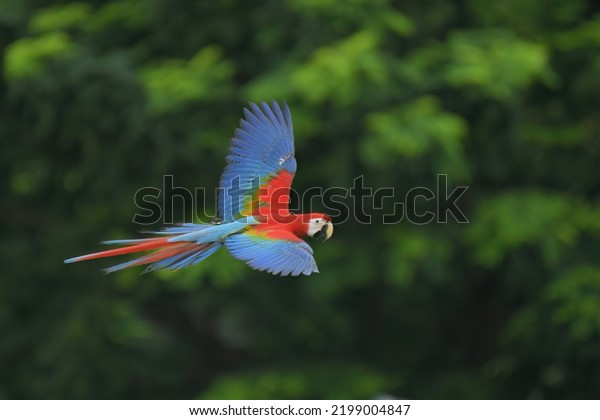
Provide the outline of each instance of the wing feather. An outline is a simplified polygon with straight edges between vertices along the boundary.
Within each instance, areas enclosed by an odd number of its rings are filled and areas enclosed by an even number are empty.
[[[227,164],[220,181],[217,205],[219,217],[224,221],[231,221],[255,209],[247,203],[257,203],[270,197],[262,198],[258,195],[260,188],[284,171],[292,175],[284,178],[289,181],[289,185],[282,186],[289,188],[297,167],[294,155],[294,144],[291,114],[288,106],[284,102],[283,109],[273,100],[270,105],[263,102],[260,107],[252,103],[244,111],[244,118],[240,122],[240,127],[235,131],[226,160]],[[265,201],[261,204],[271,204]]]
[[[311,246],[288,231],[277,230],[277,239],[269,238],[269,232],[257,232],[249,228],[247,231],[229,236],[225,241],[225,245],[233,256],[245,262],[254,269],[284,276],[290,275],[297,276],[301,274],[308,275],[318,271]]]

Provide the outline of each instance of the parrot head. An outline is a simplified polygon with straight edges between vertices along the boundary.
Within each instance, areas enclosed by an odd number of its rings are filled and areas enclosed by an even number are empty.
[[[330,217],[324,214],[312,214],[308,221],[308,225],[307,236],[312,237],[316,239],[322,239],[324,243],[327,240],[332,236],[334,228]]]

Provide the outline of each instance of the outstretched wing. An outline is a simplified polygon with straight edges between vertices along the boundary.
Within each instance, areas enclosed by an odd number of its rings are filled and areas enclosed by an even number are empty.
[[[296,161],[294,157],[294,143],[291,116],[288,106],[284,102],[283,111],[276,102],[272,101],[270,106],[263,102],[260,107],[251,103],[248,109],[244,109],[244,118],[240,123],[240,128],[236,130],[226,159],[227,163],[220,180],[217,204],[218,217],[224,221],[231,221],[243,216],[265,214],[275,205],[284,206],[286,211],[289,203],[289,191],[296,169]]]
[[[262,271],[266,271],[273,274],[290,275],[296,276],[301,274],[308,275],[319,271],[312,255],[312,248],[304,241],[300,239],[291,232],[279,229],[265,230],[251,228],[244,232],[229,236],[225,241],[225,245],[234,257],[244,261],[253,268]]]

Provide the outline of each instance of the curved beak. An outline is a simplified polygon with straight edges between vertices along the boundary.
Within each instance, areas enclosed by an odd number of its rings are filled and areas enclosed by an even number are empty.
[[[313,236],[317,239],[322,239],[322,243],[329,239],[332,235],[334,230],[333,225],[331,222],[327,222],[320,231]]]

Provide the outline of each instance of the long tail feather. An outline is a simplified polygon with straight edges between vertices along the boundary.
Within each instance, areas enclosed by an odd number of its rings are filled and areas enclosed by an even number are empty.
[[[103,258],[127,254],[157,249],[163,247],[176,245],[167,243],[169,238],[162,238],[156,239],[152,238],[151,240],[145,241],[136,245],[132,245],[121,248],[99,252],[85,255],[68,259],[63,262],[67,264],[82,261],[94,259]],[[116,243],[119,241],[107,241],[110,243]]]
[[[226,225],[196,224],[185,224],[177,226],[170,227],[158,232],[149,232],[164,236],[156,238],[112,240],[101,242],[107,245],[123,245],[123,247],[85,255],[65,260],[64,263],[69,263],[148,251],[154,251],[134,259],[108,268],[103,271],[108,273],[140,265],[148,265],[145,272],[163,269],[177,270],[198,263],[208,257],[221,248],[223,238],[228,234],[243,228],[243,224],[224,226]]]
[[[193,245],[189,250],[185,250],[175,255],[168,257],[164,257],[148,266],[144,272],[148,272],[163,269],[178,270],[198,263],[209,257],[219,249],[220,249],[222,245],[219,241],[214,243],[197,245]]]
[[[166,269],[175,270],[196,264],[208,257],[218,250],[222,245],[219,241],[214,243],[202,244],[177,243],[136,259],[104,269],[105,274],[136,266],[149,264],[144,273],[161,269]]]
[[[149,264],[144,272],[165,269],[176,270],[196,264],[215,253],[223,245],[219,241],[203,243],[199,243],[194,240],[190,241],[183,241],[178,238],[194,232],[194,239],[198,240],[198,235],[208,231],[211,225],[197,225],[192,223],[171,227],[161,231],[152,233],[166,236],[158,238],[134,239],[120,239],[101,242],[106,245],[124,245],[123,247],[67,259],[64,263],[68,264],[76,262],[136,253],[146,251],[155,251],[130,261],[115,265],[104,270],[109,273],[131,267]]]

